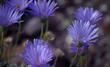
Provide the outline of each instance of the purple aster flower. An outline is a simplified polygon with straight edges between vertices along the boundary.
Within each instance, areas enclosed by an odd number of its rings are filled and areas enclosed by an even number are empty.
[[[29,41],[26,43],[26,46],[24,50],[23,49],[22,57],[27,64],[31,67],[43,67],[41,66],[45,67],[49,67],[51,65],[47,64],[47,63],[52,60],[53,54],[53,52],[51,48],[49,48],[48,43],[42,40],[34,39],[34,41],[33,42]]]
[[[46,17],[54,15],[54,11],[58,8],[57,5],[58,4],[53,1],[49,0],[48,1],[46,0],[36,0],[38,1],[34,0],[34,3],[33,1],[29,7],[29,8],[33,10],[30,11],[33,15],[42,17]]]
[[[75,48],[76,45],[76,47],[80,44],[82,50],[84,47],[82,46],[88,47],[90,43],[91,44],[92,44],[96,42],[97,41],[97,37],[99,37],[99,28],[96,27],[96,25],[91,25],[91,23],[89,22],[84,22],[80,20],[81,21],[74,21],[76,22],[72,23],[72,25],[71,25],[67,28],[69,35],[72,37],[73,41],[73,45],[75,45],[71,48],[75,51],[72,52],[76,52],[76,49],[78,48]]]
[[[80,7],[75,13],[75,17],[77,20],[81,20],[85,22],[88,22],[89,21],[93,24],[97,23],[100,19],[101,21],[101,17],[102,15],[99,11],[92,9],[94,8],[85,7],[87,8]]]
[[[14,23],[17,23],[18,22],[18,18],[19,20],[23,14],[23,13],[19,11],[15,8],[13,8],[8,5],[0,5],[0,26],[6,26],[10,25]]]
[[[20,10],[23,10],[28,7],[28,5],[34,0],[11,0],[7,1],[8,4]]]

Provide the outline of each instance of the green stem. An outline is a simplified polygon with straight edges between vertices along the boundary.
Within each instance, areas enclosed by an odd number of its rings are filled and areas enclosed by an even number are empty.
[[[14,52],[13,51],[13,56],[15,56],[16,50],[16,49],[18,42],[20,34],[21,26],[21,22],[22,22],[24,21],[20,21],[18,24],[18,29],[17,33],[16,37],[17,36],[15,41],[15,45],[14,45],[13,50]]]
[[[69,67],[72,67],[73,62],[77,57],[78,54],[76,53],[74,57],[72,57],[72,61]]]
[[[42,22],[41,27],[40,39],[41,38],[43,37],[43,32],[44,24]]]
[[[80,67],[84,67],[82,65],[83,61],[82,63],[83,59],[82,54],[80,57]]]
[[[80,63],[79,60],[76,66],[77,67],[81,64]]]
[[[87,53],[85,60],[86,64],[85,62],[85,67],[87,67],[88,57],[88,50],[87,48],[86,55]]]
[[[1,44],[3,45],[4,33],[3,31],[1,34]]]
[[[4,32],[2,30],[1,34],[1,38],[0,45],[0,53],[1,51],[0,55],[2,56],[4,52],[4,47],[3,42],[4,36]]]
[[[78,67],[83,67],[82,64],[82,56],[80,54],[77,65],[75,66]]]
[[[1,44],[3,48],[3,42],[4,36],[4,32],[2,30],[1,35]]]
[[[48,19],[46,22],[46,32],[48,32],[48,25],[49,27],[48,23]]]
[[[0,41],[1,39],[0,44],[0,49],[1,55],[2,55],[4,48],[3,42],[4,36],[4,32],[3,27],[0,27],[1,38]]]
[[[4,35],[4,31],[3,27],[0,27],[1,39],[0,43],[3,47],[3,41]]]
[[[21,23],[19,21],[18,29],[17,36],[15,44],[14,48],[15,47],[17,46],[17,41],[18,43],[20,33],[21,27]]]
[[[45,33],[46,33],[48,32],[48,19],[46,22],[46,26]],[[44,39],[48,40],[46,39],[48,39],[46,35],[46,34],[44,35]]]
[[[69,67],[72,67],[73,62],[77,57],[79,53],[80,55],[80,47],[78,47],[78,50],[74,57],[73,56],[72,61]]]
[[[78,62],[76,66],[77,67],[80,65],[80,59],[78,59]],[[78,56],[80,56],[80,47],[78,47]],[[79,45],[80,45],[80,44],[79,43]]]

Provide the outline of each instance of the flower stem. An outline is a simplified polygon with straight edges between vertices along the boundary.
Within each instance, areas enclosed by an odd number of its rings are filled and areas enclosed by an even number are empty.
[[[77,67],[81,64],[80,63],[79,60],[76,66]]]
[[[18,28],[17,37],[15,42],[15,46],[13,47],[16,47],[18,42],[20,33],[21,27],[21,23],[19,22]]]
[[[41,38],[43,37],[43,32],[44,24],[42,22],[41,27],[40,39]]]
[[[72,67],[73,63],[73,62],[77,57],[80,53],[80,47],[78,47],[78,50],[74,57],[73,56],[72,61],[69,67]],[[78,63],[79,63],[79,62],[78,61]]]
[[[54,67],[55,67],[58,59],[58,56],[56,56],[54,63]]]
[[[44,39],[47,40],[48,38],[46,34],[48,31],[48,20],[46,20],[46,24],[45,31]]]
[[[46,20],[45,26],[46,24],[45,29],[45,34],[44,32],[43,28],[44,30],[44,23],[42,23],[41,27],[41,31],[40,38],[42,38],[46,40],[47,38],[46,34],[48,31],[48,20]]]
[[[3,27],[0,26],[0,27],[1,39],[0,43],[3,47],[3,41],[4,35],[4,31]]]
[[[4,52],[4,46],[3,42],[4,36],[4,32],[2,30],[1,34],[1,38],[0,45],[0,52],[1,58]]]
[[[76,66],[77,67],[80,65],[80,59],[78,59],[78,62]],[[80,47],[78,47],[78,56],[80,56]],[[79,43],[79,45],[80,45],[80,44]]]
[[[86,54],[85,63],[85,67],[87,67],[88,59],[88,50],[87,48]]]
[[[2,27],[0,27],[1,38],[0,41],[1,39],[0,44],[0,54],[2,55],[4,48],[3,42],[4,36],[4,31]]]
[[[77,57],[78,53],[77,52],[73,58],[72,56],[72,61],[69,67],[72,67],[73,63],[73,62]]]
[[[48,23],[48,19],[46,22],[46,33],[48,30],[48,25],[49,27]]]
[[[81,54],[80,59],[80,67],[84,67],[82,65],[83,62],[83,58]]]
[[[21,22],[22,22],[21,20],[18,24],[18,29],[16,37],[15,44],[13,48],[13,52],[14,50],[13,55],[15,56],[17,44],[18,44],[19,37],[21,32],[20,33],[21,27]]]

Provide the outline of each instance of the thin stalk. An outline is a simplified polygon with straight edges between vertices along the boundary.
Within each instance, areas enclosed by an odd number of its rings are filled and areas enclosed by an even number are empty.
[[[7,58],[7,62],[9,65],[10,61],[9,56],[10,58],[9,53],[9,47],[8,49]]]
[[[79,53],[80,55],[80,48],[78,46],[78,50],[74,57],[73,56],[72,61],[69,67],[72,67],[73,63],[73,62],[77,57]]]
[[[0,40],[1,39],[0,44],[1,50],[0,48],[1,51],[1,55],[2,53],[4,48],[2,47],[4,47],[3,42],[4,36],[4,32],[3,27],[0,27],[1,31],[0,30],[1,35],[0,38],[1,36]],[[2,50],[2,48],[3,48],[3,49]]]
[[[48,25],[49,27],[48,23],[48,19],[46,22],[46,26],[45,33],[48,32]],[[46,35],[44,35],[44,39],[48,39]]]
[[[41,31],[40,38],[48,39],[47,38],[47,37],[44,33],[43,35],[44,31],[43,28],[44,30],[44,24],[42,23],[41,27]],[[48,32],[48,21],[47,19],[45,29],[45,33]]]
[[[80,63],[79,60],[76,66],[77,67],[81,64]]]
[[[18,43],[20,33],[21,27],[21,23],[19,23],[18,28],[17,37],[15,42],[15,46],[14,47],[18,46],[17,45],[17,41]]]
[[[3,27],[0,27],[1,31],[0,30],[1,35],[1,39],[0,44],[2,44],[3,47],[3,43],[4,35],[4,31]]]
[[[87,48],[86,55],[87,53],[85,60],[85,67],[87,67],[88,61],[88,50]]]
[[[77,67],[80,65],[80,59],[78,59],[78,62],[76,66]],[[80,57],[80,47],[78,47],[78,54]]]
[[[13,52],[14,50],[13,55],[15,55],[16,51],[17,44],[19,39],[21,27],[21,22],[22,22],[24,21],[20,21],[18,24],[18,28],[17,35],[15,42],[15,44],[13,48]]]
[[[58,56],[56,56],[56,58],[54,62],[54,67],[55,67],[58,59]]]
[[[78,53],[77,52],[73,58],[72,56],[72,61],[69,67],[72,67],[74,61],[77,57]]]
[[[43,32],[45,32],[43,30],[44,26],[43,22],[41,25],[41,29],[40,38],[44,37],[43,36]]]
[[[80,67],[84,67],[82,65],[83,61],[82,63],[83,59],[82,54],[80,57]]]
[[[1,35],[1,39],[0,44],[1,50],[0,48],[1,56],[4,55],[1,53],[4,53],[4,47],[3,42],[4,36],[4,32],[2,30]]]
[[[46,33],[48,30],[48,25],[49,27],[48,23],[48,19],[46,22]]]

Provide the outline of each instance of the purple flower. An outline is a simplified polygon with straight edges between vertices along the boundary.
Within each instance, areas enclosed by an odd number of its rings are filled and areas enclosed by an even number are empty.
[[[49,0],[48,1],[46,0],[36,0],[38,1],[34,0],[34,3],[33,1],[29,7],[29,8],[33,10],[30,11],[33,15],[43,17],[53,16],[54,15],[54,11],[58,8],[57,5],[58,4],[53,1]]]
[[[49,48],[48,43],[42,40],[34,39],[34,41],[33,42],[29,41],[26,43],[26,46],[24,50],[23,49],[22,57],[27,64],[31,66],[29,67],[41,67],[42,66],[44,67],[47,66],[45,67],[49,66],[47,63],[52,60],[53,54],[53,52],[51,48]]]
[[[102,14],[98,11],[93,9],[93,8],[86,7],[86,8],[81,7],[78,9],[77,10],[75,13],[75,19],[84,21],[85,22],[91,21],[90,22],[92,23],[90,24],[94,24],[97,23],[100,19],[101,21],[101,18]]]
[[[8,4],[20,10],[23,10],[28,7],[28,5],[34,0],[11,0],[7,1]]]
[[[53,66],[48,65],[50,64],[45,64],[43,65],[28,65],[28,67],[55,67]]]
[[[99,37],[99,28],[96,27],[96,25],[92,25],[88,20],[88,22],[84,22],[80,20],[81,21],[74,21],[76,22],[72,23],[72,25],[70,25],[67,29],[70,36],[72,37],[73,41],[73,45],[76,45],[72,47],[74,53],[75,51],[76,53],[76,49],[78,48],[73,48],[73,47],[81,45],[79,46],[84,47],[82,46],[88,47],[90,43],[91,44],[92,44],[96,42],[97,41],[97,37]],[[82,49],[82,48],[81,47],[81,49]]]
[[[6,26],[10,25],[14,23],[17,23],[18,22],[18,18],[19,20],[23,14],[23,13],[19,11],[15,8],[13,8],[8,5],[0,5],[0,26]]]

